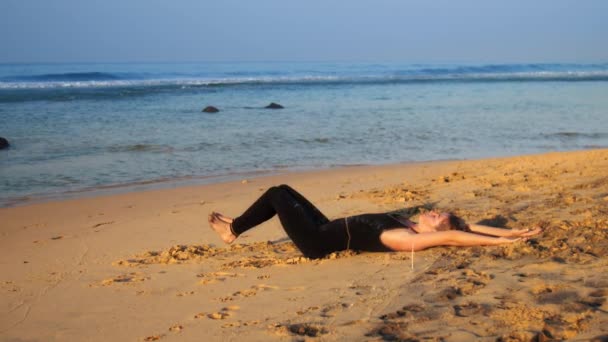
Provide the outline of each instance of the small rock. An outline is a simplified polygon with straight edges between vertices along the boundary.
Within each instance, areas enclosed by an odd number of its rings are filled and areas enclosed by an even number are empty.
[[[245,179],[240,182],[243,184],[247,184],[250,182],[246,179]]]
[[[2,137],[0,137],[0,149],[4,149],[10,147],[10,145],[7,139],[6,139]]]
[[[285,108],[281,105],[273,102],[271,103],[264,108],[268,109],[281,109]]]
[[[215,113],[219,112],[219,109],[213,106],[209,106],[205,107],[202,111],[202,112],[209,113]]]

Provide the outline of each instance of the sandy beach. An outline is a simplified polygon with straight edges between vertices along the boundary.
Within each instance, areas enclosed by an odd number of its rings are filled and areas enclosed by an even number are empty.
[[[480,160],[432,162],[381,166],[364,166],[285,174],[214,184],[58,201],[0,209],[0,246],[2,250],[0,284],[0,341],[125,341],[306,340],[545,341],[555,339],[608,341],[608,258],[608,150],[589,150]],[[319,260],[304,259],[285,235],[276,218],[245,234],[230,246],[224,245],[205,221],[212,209],[236,217],[269,186],[287,183],[300,191],[331,218],[366,213],[398,210],[415,213],[419,207],[453,211],[469,221],[507,228],[520,228],[540,225],[546,229],[542,236],[508,246],[460,248],[435,248],[413,254],[340,252]]]

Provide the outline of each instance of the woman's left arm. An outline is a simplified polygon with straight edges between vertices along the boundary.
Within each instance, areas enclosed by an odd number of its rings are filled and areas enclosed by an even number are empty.
[[[475,233],[493,236],[500,237],[530,237],[542,233],[542,229],[538,227],[531,229],[507,229],[491,227],[483,225],[474,224],[470,224],[469,227],[471,231]]]
[[[430,247],[439,246],[472,246],[495,245],[511,243],[524,239],[521,237],[494,237],[472,233],[451,230],[449,231],[434,232],[415,234],[394,232],[396,231],[390,231],[383,233],[382,242],[392,249],[398,251],[419,251]]]

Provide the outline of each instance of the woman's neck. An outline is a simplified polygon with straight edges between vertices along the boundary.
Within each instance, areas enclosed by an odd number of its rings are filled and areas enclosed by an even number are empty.
[[[416,233],[418,233],[418,225],[417,223],[410,220],[407,220],[405,223],[406,227],[412,230]]]
[[[401,224],[407,228],[412,230],[413,232],[417,233],[418,224],[417,223],[412,221],[408,218],[396,215],[390,214],[389,212],[388,216],[394,219]]]

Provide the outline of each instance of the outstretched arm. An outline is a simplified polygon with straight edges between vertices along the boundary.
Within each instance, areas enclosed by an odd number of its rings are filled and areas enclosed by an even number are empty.
[[[493,237],[459,231],[452,230],[448,231],[434,232],[415,234],[411,234],[407,232],[389,231],[382,234],[382,241],[393,250],[400,251],[417,251],[436,246],[472,246],[495,245],[517,242],[523,237]]]
[[[528,237],[536,235],[541,233],[542,229],[537,227],[533,229],[508,229],[498,228],[482,225],[474,224],[470,224],[469,227],[472,232],[487,235],[498,237]]]

